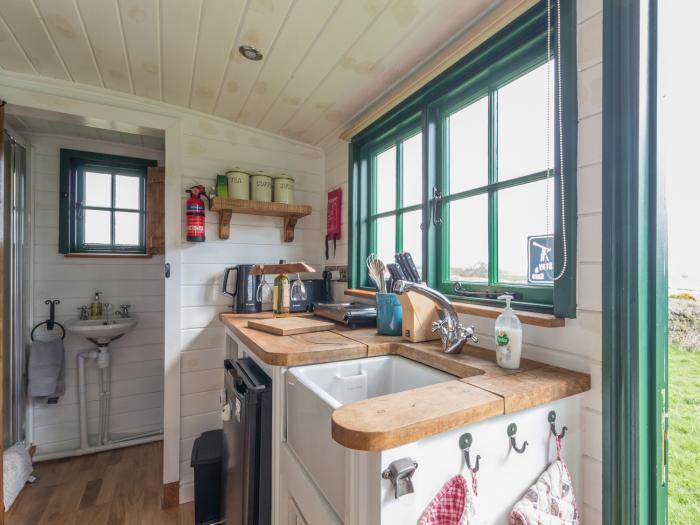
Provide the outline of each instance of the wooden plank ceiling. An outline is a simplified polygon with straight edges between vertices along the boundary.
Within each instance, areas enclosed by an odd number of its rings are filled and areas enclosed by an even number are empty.
[[[97,86],[183,106],[314,144],[337,130],[456,35],[464,31],[501,0],[0,0],[0,68]],[[253,45],[265,55],[259,63],[246,60],[238,52],[239,45]]]

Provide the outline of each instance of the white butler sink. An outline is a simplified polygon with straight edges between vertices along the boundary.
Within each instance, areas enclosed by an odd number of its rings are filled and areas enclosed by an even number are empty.
[[[334,441],[331,435],[331,416],[334,410],[342,405],[370,398],[453,380],[454,376],[399,356],[383,356],[290,368],[287,373],[286,390],[287,443],[342,520],[345,512],[345,457],[346,449]]]
[[[106,320],[102,319],[98,320],[75,320],[71,321],[66,324],[66,330],[75,334],[86,338],[100,345],[105,345],[124,334],[132,330],[137,323],[137,318],[132,316],[127,318],[117,318]]]

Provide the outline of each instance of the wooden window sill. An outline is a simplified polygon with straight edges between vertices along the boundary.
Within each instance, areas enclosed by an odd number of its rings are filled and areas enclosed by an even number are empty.
[[[552,328],[565,326],[565,319],[550,314],[517,310],[516,313],[522,323],[535,326]],[[451,302],[455,309],[459,313],[489,318],[495,319],[502,313],[503,309],[497,307],[459,302]],[[345,295],[371,300],[375,298],[376,292],[368,290],[346,289]]]
[[[121,254],[117,253],[69,253],[64,255],[64,257],[69,258],[84,258],[107,259],[111,258],[118,259],[148,259],[152,258],[152,254],[133,254],[125,253]]]

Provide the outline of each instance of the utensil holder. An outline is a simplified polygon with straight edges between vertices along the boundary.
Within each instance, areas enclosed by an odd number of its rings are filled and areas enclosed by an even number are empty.
[[[421,342],[439,339],[440,337],[437,332],[432,332],[432,323],[439,319],[438,310],[434,302],[428,298],[414,292],[409,291],[398,296],[401,304],[403,313],[402,320],[402,334],[404,338],[414,342]]]
[[[377,292],[376,297],[377,319],[377,329],[378,333],[383,335],[398,336],[402,334],[402,306],[397,294]]]

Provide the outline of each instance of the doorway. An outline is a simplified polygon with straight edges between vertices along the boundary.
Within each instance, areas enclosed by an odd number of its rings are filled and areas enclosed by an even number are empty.
[[[16,414],[26,418],[26,448],[30,447],[37,470],[47,473],[42,485],[57,488],[42,492],[38,484],[25,488],[13,506],[13,512],[23,514],[23,507],[44,504],[49,510],[52,501],[66,497],[66,491],[81,492],[81,498],[88,498],[90,490],[104,493],[108,488],[98,490],[87,466],[94,463],[113,476],[99,476],[106,487],[125,463],[135,470],[137,461],[119,459],[155,454],[153,461],[141,462],[151,469],[142,478],[158,488],[151,496],[159,507],[163,465],[164,393],[165,304],[164,252],[119,257],[103,254],[98,258],[72,253],[67,256],[60,250],[62,158],[64,151],[85,153],[115,162],[119,159],[147,159],[154,165],[164,166],[164,132],[10,104],[6,105],[5,121],[8,135],[20,137],[27,156],[26,199],[31,225],[20,238],[16,228],[5,229],[5,238],[26,248],[25,275],[8,266],[14,259],[6,255],[5,312],[17,317],[24,312],[25,326],[16,330],[25,343],[5,340],[7,352],[23,373],[12,388],[27,393],[32,350],[29,335],[35,325],[34,340],[45,342],[62,339],[59,329],[48,330],[44,321],[51,316],[46,301],[55,302],[55,322],[67,327],[81,316],[81,306],[90,305],[98,291],[103,311],[101,319],[137,319],[134,330],[109,343],[109,364],[102,368],[96,357],[84,360],[81,380],[81,355],[96,353],[96,342],[68,329],[62,341],[64,359],[62,377],[65,388],[56,396],[27,394],[25,398],[11,405],[16,411],[4,420],[7,429],[23,428],[13,422]],[[121,198],[124,204],[112,207],[112,239],[116,238],[119,217],[134,217],[147,196],[146,184],[128,186],[126,178],[136,179],[132,172],[110,172],[95,166],[85,169],[84,202],[100,198],[88,195],[87,178],[111,177],[112,203]],[[126,192],[119,196],[121,178],[125,188],[135,187],[134,205],[129,204]],[[25,295],[10,292],[18,278],[27,281]],[[123,476],[124,490],[135,485]],[[134,454],[123,455],[124,446],[134,448]],[[15,369],[5,361],[4,373]],[[90,235],[99,237],[103,233],[95,229]],[[104,185],[89,183],[97,190]],[[62,471],[57,482],[54,473]]]

